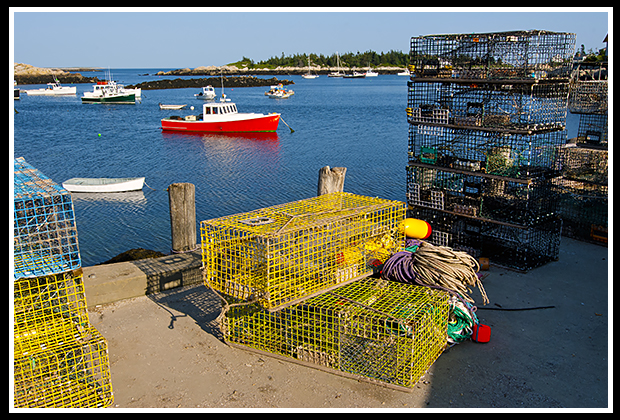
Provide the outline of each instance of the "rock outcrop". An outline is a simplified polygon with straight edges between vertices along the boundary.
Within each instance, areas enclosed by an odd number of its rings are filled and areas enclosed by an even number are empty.
[[[144,82],[134,85],[128,85],[127,88],[140,88],[144,90],[187,88],[201,88],[210,85],[218,89],[221,85],[222,78],[218,77],[212,77],[210,78],[202,78],[184,79],[180,78],[174,79],[164,79]],[[224,88],[252,87],[259,86],[268,86],[280,84],[286,85],[295,83],[289,80],[280,80],[274,77],[266,79],[249,76],[226,76],[224,79]]]
[[[56,78],[61,84],[84,83],[95,83],[100,80],[96,77],[85,77],[78,73],[74,73],[55,68],[45,68],[35,67],[31,65],[20,63],[14,63],[14,78],[18,85],[41,84],[45,84],[53,82]]]

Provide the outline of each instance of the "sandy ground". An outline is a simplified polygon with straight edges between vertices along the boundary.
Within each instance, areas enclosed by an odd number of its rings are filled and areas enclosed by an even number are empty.
[[[206,286],[195,285],[97,307],[90,312],[91,323],[108,339],[115,408],[196,408],[200,409],[245,408],[281,409],[430,408],[445,410],[453,408],[536,408],[589,408],[588,412],[613,410],[613,403],[609,400],[612,368],[608,338],[609,317],[608,248],[563,238],[559,260],[523,274],[491,266],[483,284],[491,302],[486,308],[516,308],[555,306],[548,309],[512,311],[480,309],[478,315],[480,322],[492,328],[491,340],[487,343],[464,342],[445,351],[433,365],[411,392],[403,392],[321,371],[226,345],[213,322],[220,310],[218,299]],[[477,302],[483,301],[478,294],[473,294]]]

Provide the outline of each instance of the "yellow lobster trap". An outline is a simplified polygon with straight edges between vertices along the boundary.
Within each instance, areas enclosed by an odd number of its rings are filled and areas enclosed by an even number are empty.
[[[307,199],[201,222],[201,239],[204,282],[217,291],[240,300],[257,300],[261,306],[269,310],[278,310],[321,292],[356,280],[372,272],[371,261],[375,258],[384,260],[404,244],[404,232],[398,232],[398,225],[405,219],[406,203],[345,193],[331,193]]]
[[[94,327],[88,325],[83,338],[43,350],[15,356],[14,361],[14,406],[18,408],[103,408],[112,404],[113,396],[109,368],[109,360],[107,342]]]
[[[26,278],[14,279],[14,351],[15,357],[26,355],[82,338],[90,327],[84,290],[82,269],[78,269],[45,276]]]
[[[254,304],[230,307],[225,316],[222,327],[225,339],[229,344],[262,352],[313,367],[351,377],[381,384],[385,386],[409,391],[440,355],[447,343],[447,325],[449,313],[449,294],[440,290],[405,284],[369,277],[308,299],[301,303],[273,312],[267,311]]]

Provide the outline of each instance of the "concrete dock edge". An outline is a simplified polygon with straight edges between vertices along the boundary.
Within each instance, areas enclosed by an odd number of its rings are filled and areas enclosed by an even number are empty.
[[[201,269],[201,251],[199,247],[193,251],[168,255],[163,257],[132,261],[83,267],[83,275],[86,298],[88,307],[91,308],[96,306],[155,293],[177,287],[198,283],[202,282]]]

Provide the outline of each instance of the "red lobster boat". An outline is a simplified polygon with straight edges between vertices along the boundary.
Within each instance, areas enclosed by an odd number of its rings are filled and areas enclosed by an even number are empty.
[[[280,114],[276,113],[269,114],[251,113],[239,113],[235,104],[223,94],[219,102],[209,102],[204,104],[202,116],[191,115],[183,117],[173,116],[161,120],[162,130],[171,131],[198,132],[276,132],[280,118]]]

